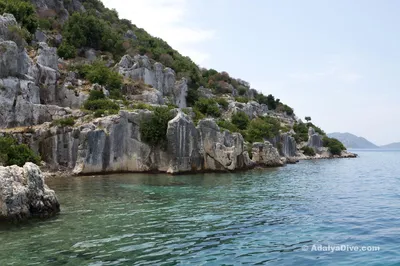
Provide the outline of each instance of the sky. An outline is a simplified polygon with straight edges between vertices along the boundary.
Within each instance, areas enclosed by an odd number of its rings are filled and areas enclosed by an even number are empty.
[[[162,38],[182,54],[190,57],[200,66],[228,72],[230,76],[248,81],[253,88],[266,94],[271,94],[285,103],[294,108],[296,115],[304,120],[304,116],[311,116],[313,123],[319,126],[326,132],[349,132],[366,138],[379,145],[400,141],[400,72],[400,17],[398,13],[400,9],[400,0],[337,0],[333,1],[317,0],[127,0],[102,0],[107,7],[116,9],[122,18],[128,19],[154,36]]]

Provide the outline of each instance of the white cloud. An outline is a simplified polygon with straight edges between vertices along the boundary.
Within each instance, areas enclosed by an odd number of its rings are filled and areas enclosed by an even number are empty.
[[[204,51],[198,47],[200,43],[207,41],[213,38],[215,33],[211,30],[198,28],[190,25],[188,19],[188,15],[190,12],[189,0],[138,0],[134,1],[120,0],[103,0],[103,3],[110,8],[115,8],[118,12],[121,18],[125,18],[130,20],[139,27],[143,28],[152,35],[161,38],[169,43],[172,47],[180,52],[184,55],[191,57],[197,64],[203,64],[209,56],[206,51]]]

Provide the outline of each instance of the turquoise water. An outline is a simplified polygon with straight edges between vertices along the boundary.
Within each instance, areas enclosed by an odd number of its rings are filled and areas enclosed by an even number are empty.
[[[0,265],[229,265],[247,264],[270,265],[394,265],[400,261],[400,152],[358,152],[360,157],[356,159],[346,159],[307,161],[277,169],[259,170],[244,173],[191,175],[172,177],[165,175],[141,175],[135,174],[68,178],[47,180],[48,185],[56,190],[62,207],[61,215],[49,220],[30,222],[24,225],[0,227]],[[379,251],[319,251],[312,248],[321,245],[374,246],[379,247]]]

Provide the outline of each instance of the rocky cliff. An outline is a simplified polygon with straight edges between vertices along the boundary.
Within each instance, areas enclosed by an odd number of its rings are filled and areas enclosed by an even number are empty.
[[[115,62],[112,55],[103,53],[92,48],[82,47],[77,58],[64,60],[57,56],[57,45],[60,33],[37,31],[30,47],[24,39],[16,34],[14,28],[21,28],[12,14],[4,14],[0,20],[0,135],[10,134],[20,142],[28,144],[34,151],[41,155],[44,164],[51,170],[70,170],[77,174],[116,172],[165,172],[173,174],[203,171],[232,171],[252,168],[256,166],[270,167],[281,166],[286,162],[308,157],[303,154],[301,148],[305,146],[313,148],[319,156],[330,156],[328,150],[323,147],[323,138],[310,127],[307,140],[296,143],[294,126],[300,123],[293,113],[292,109],[271,97],[266,97],[250,88],[250,84],[239,79],[232,79],[228,74],[209,70],[201,70],[205,78],[211,76],[218,81],[209,78],[208,83],[213,89],[202,87],[193,90],[199,69],[194,66],[187,72],[176,73],[171,67],[167,67],[145,55],[128,53]],[[172,117],[167,126],[165,147],[151,145],[145,141],[141,132],[142,122],[152,117],[154,108],[170,106]],[[34,0],[39,15],[51,11],[59,18],[60,25],[65,23],[73,12],[84,12],[85,8],[80,1]],[[91,82],[78,68],[100,60],[114,72],[118,73],[122,85],[117,88]],[[97,91],[120,109],[119,113],[112,115],[104,110],[98,115],[83,107],[93,91]],[[254,126],[254,130],[238,129],[232,122],[239,113],[245,114],[248,126]],[[134,44],[140,38],[131,30],[127,30],[123,37],[127,46]],[[120,99],[109,100],[111,89],[123,95]],[[74,119],[72,125],[56,125],[60,119]],[[172,59],[171,54],[176,56],[175,50],[163,56],[167,65]],[[245,138],[251,134],[256,134],[257,142]],[[100,80],[109,72],[102,72],[95,80]],[[228,130],[226,123],[234,127]],[[200,102],[206,98],[210,102]],[[263,129],[268,130],[263,137]]]

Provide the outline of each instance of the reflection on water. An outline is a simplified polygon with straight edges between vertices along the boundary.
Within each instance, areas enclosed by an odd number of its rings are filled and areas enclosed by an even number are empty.
[[[256,170],[247,173],[186,175],[173,177],[165,175],[132,174],[54,179],[48,181],[49,186],[56,190],[62,206],[62,213],[53,219],[42,221],[32,221],[23,225],[0,228],[0,265],[108,265],[207,264],[211,265],[248,263],[253,264],[303,265],[352,264],[374,265],[395,263],[399,255],[398,244],[400,223],[397,218],[400,208],[398,191],[400,174],[398,153],[359,152],[360,159],[308,161],[278,169]],[[381,247],[380,253],[304,252],[301,247],[314,244],[376,245]]]

